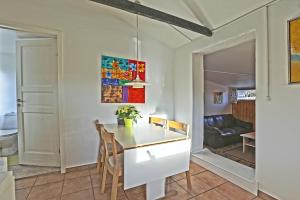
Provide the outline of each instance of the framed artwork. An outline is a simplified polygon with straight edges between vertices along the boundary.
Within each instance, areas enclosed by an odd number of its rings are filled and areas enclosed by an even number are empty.
[[[223,92],[214,92],[214,104],[222,104],[223,102]]]
[[[289,36],[288,42],[289,40],[289,83],[292,84],[296,83],[300,83],[300,16],[299,18],[293,19],[288,22],[288,27],[289,31],[288,38]]]
[[[125,84],[132,81],[132,80],[136,79],[137,75],[145,82],[145,77],[146,63],[142,61],[136,62],[138,61],[134,60],[108,56],[102,56],[101,59],[101,102],[104,103],[145,103],[145,87],[141,88],[134,88],[131,86],[126,86]]]

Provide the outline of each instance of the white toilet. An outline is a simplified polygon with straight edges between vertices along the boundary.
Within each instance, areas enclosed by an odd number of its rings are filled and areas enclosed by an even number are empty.
[[[17,118],[16,113],[8,113],[0,117],[0,156],[7,156],[12,155],[16,153],[18,149],[18,145],[17,141],[18,137],[17,133]]]

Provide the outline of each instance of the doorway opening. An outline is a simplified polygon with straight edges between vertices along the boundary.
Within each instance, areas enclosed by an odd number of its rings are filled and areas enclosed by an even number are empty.
[[[55,35],[33,33],[4,28],[0,27],[0,156],[3,161],[3,165],[7,165],[8,170],[13,171],[14,175],[17,179],[56,171],[60,171],[59,133],[58,120],[58,103],[57,48],[57,39]]]
[[[241,88],[243,91],[240,95],[248,96],[248,89],[256,89],[255,72],[259,64],[255,58],[257,51],[257,44],[255,31],[251,31],[219,41],[215,41],[206,47],[192,54],[193,88],[193,114],[192,131],[193,135],[192,144],[192,160],[221,176],[233,182],[251,193],[256,194],[258,187],[256,180],[256,173],[255,166],[257,165],[255,157],[254,166],[246,165],[233,157],[229,158],[225,155],[219,155],[222,153],[213,151],[222,145],[226,146],[227,143],[214,136],[208,138],[205,132],[205,128],[212,130],[212,134],[218,132],[217,136],[222,134],[220,129],[224,129],[223,137],[227,134],[226,126],[230,124],[227,119],[231,120],[235,119],[239,120],[240,116],[236,116],[236,111],[232,112],[235,107],[238,103],[235,104],[229,103],[229,90],[220,86],[222,81],[234,89],[230,94],[237,94]],[[228,71],[232,68],[233,63],[228,65],[226,71],[224,66],[228,57],[223,55],[226,50],[237,48],[241,45],[247,44],[253,47],[249,55],[253,56],[251,59],[254,64],[251,73],[246,71]],[[244,138],[238,133],[233,140],[236,139],[240,146],[233,146],[231,150],[240,149]],[[242,51],[238,51],[232,57],[235,59],[244,59],[239,53]],[[215,65],[216,57],[217,54],[221,54],[221,58]],[[239,66],[240,70],[245,70],[243,61]],[[253,151],[255,156],[254,148],[249,146],[246,151]],[[245,81],[246,77],[253,77],[255,80]],[[225,113],[217,113],[215,108],[222,110]],[[243,80],[246,85],[238,85],[238,83]],[[211,114],[206,107],[212,107]],[[255,128],[256,121],[254,117],[253,127]],[[216,148],[210,148],[209,145],[215,145]],[[229,82],[233,80],[237,80],[232,84]],[[227,101],[227,106],[221,104]],[[249,121],[244,118],[239,121]],[[230,117],[223,116],[228,113]],[[213,115],[212,119],[206,119]],[[240,151],[238,155],[243,155]],[[226,153],[227,149],[222,151]],[[209,61],[211,57],[213,61]],[[204,94],[208,94],[206,98]],[[236,76],[239,74],[243,76]],[[209,82],[211,85],[205,83]],[[241,111],[242,114],[246,112]],[[229,141],[232,142],[231,138]]]
[[[204,121],[203,125],[204,129],[204,148],[208,149],[212,152],[219,155],[252,168],[255,168],[255,100],[256,96],[255,71],[255,40],[251,40],[235,46],[204,55],[203,59],[204,73]]]

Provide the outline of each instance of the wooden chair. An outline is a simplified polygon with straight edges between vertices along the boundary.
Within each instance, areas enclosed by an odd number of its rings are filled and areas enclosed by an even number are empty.
[[[184,123],[170,120],[166,120],[168,121],[166,123],[167,129],[182,133],[188,136],[189,136],[189,125]]]
[[[160,118],[156,117],[149,117],[149,123],[152,124],[159,126],[161,126],[165,128],[166,126],[166,124],[167,120],[165,119]]]
[[[97,159],[97,172],[100,173],[100,171],[103,167],[104,159],[105,158],[104,156],[105,152],[104,154],[104,148],[102,139],[101,134],[101,129],[104,128],[102,124],[99,123],[99,120],[95,120],[94,122],[99,135],[99,149]]]
[[[184,123],[170,120],[167,120],[167,129],[170,130],[178,132],[186,135],[189,136],[189,125]],[[186,173],[187,185],[190,190],[192,186],[191,182],[190,173],[191,172],[187,171],[186,170],[185,175]]]
[[[111,200],[116,200],[117,198],[117,194],[118,186],[120,186],[119,181],[119,177],[123,175],[123,161],[124,159],[123,154],[118,154],[117,151],[117,146],[114,134],[108,132],[103,128],[101,128],[101,134],[105,153],[105,157],[103,170],[101,188],[101,192],[104,193],[105,191],[106,180],[107,172],[108,172],[113,176],[112,185],[111,196]],[[113,146],[110,150],[109,145]]]
[[[99,120],[95,120],[94,122],[99,135],[99,149],[97,159],[97,172],[100,173],[103,169],[105,157],[105,150],[103,144],[103,142],[101,134],[101,130],[105,128],[104,127],[103,124],[99,123]],[[122,153],[123,151],[122,147],[117,142],[117,151],[118,153]],[[108,147],[111,151],[111,145],[110,145]],[[111,157],[111,154],[110,155]]]

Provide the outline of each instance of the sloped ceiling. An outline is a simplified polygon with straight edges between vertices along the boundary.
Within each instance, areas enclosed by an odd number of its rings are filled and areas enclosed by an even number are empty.
[[[140,0],[141,4],[182,18],[208,27],[213,30],[237,18],[274,0]],[[192,41],[193,40],[202,37],[207,37],[178,27],[171,26],[167,24],[146,18],[141,17],[140,24],[140,31],[149,34],[158,40],[173,48],[177,48]],[[135,19],[133,14],[129,14],[123,11],[102,5],[97,7],[109,10],[111,10],[118,18],[132,26],[135,27]]]
[[[205,26],[210,28],[213,30],[237,18],[274,0],[140,0],[141,4],[182,18]],[[171,26],[167,24],[143,17],[140,17],[140,32],[148,35],[172,48],[176,48],[189,43],[193,40],[206,36],[177,27]],[[131,27],[136,28],[136,19],[134,14],[131,14],[124,11],[86,0],[50,0],[52,1],[31,0],[32,4],[36,4],[53,7],[58,6],[65,6],[70,9],[83,10],[88,10],[90,14],[90,17],[95,17],[97,13],[104,13],[112,16]]]

